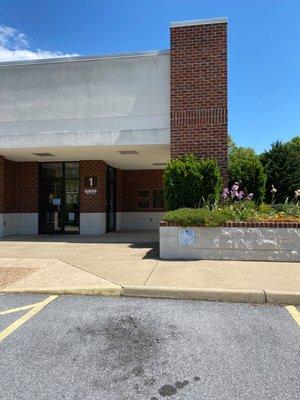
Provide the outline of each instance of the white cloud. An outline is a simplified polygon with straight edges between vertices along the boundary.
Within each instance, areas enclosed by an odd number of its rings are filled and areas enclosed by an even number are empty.
[[[77,56],[79,54],[65,54],[59,51],[52,51],[36,49],[36,50],[30,48],[30,42],[27,36],[23,33],[13,28],[4,25],[0,25],[0,61],[9,61],[28,60],[43,59],[48,58]]]

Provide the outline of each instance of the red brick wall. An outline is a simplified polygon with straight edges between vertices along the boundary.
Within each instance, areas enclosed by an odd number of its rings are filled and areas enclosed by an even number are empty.
[[[38,212],[38,162],[14,162],[0,157],[0,213],[34,213]]]
[[[7,160],[0,156],[0,213],[33,213],[38,212],[38,178],[39,164],[36,162],[15,162]],[[139,209],[137,206],[139,189],[150,189],[150,207],[152,203],[152,189],[163,189],[163,170],[117,170],[117,212],[123,212],[165,211],[162,209],[153,208],[145,209]],[[106,212],[106,164],[102,161],[80,161],[80,206],[81,212],[91,213],[102,212]],[[89,195],[84,193],[84,177],[96,176],[97,180],[98,190],[96,195]]]
[[[2,156],[0,156],[0,213],[1,215],[4,211],[4,162],[5,164],[4,157]]]
[[[116,178],[117,182],[116,189],[116,211],[118,212],[122,212],[123,210],[123,172],[125,172],[117,168],[116,173]]]
[[[117,211],[132,212],[161,211],[164,211],[164,209],[153,208],[145,209],[140,209],[137,207],[138,197],[138,189],[150,189],[150,207],[152,203],[152,193],[151,189],[163,189],[163,170],[122,170],[122,206]]]
[[[83,213],[100,213],[106,212],[106,207],[105,203],[106,197],[106,166],[105,162],[97,160],[85,160],[80,162],[80,211]],[[84,179],[86,177],[90,177],[93,176],[97,177],[97,195],[85,194]]]
[[[170,74],[171,133],[171,157],[174,158],[187,153],[193,153],[201,157],[213,157],[217,159],[223,174],[226,178],[227,172],[227,49],[227,23],[214,23],[210,24],[171,27]]]
[[[16,213],[38,213],[39,194],[39,162],[16,162]]]
[[[4,159],[4,213],[15,213],[16,211],[16,192],[18,188],[17,189],[16,180],[16,163],[12,161]]]
[[[39,190],[38,186],[39,166],[37,162],[15,162],[7,160],[0,156],[0,213],[38,213]],[[81,189],[80,194],[81,212],[105,212],[106,169],[106,164],[102,161],[80,161],[80,185]],[[84,193],[84,176],[96,176],[98,181],[98,190],[97,195],[88,195]]]

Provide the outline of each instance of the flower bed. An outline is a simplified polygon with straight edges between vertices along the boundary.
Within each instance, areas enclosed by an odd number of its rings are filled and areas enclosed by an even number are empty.
[[[160,255],[162,259],[206,259],[229,260],[284,261],[300,261],[300,208],[298,200],[300,193],[295,192],[295,197],[293,201],[282,204],[263,204],[257,205],[252,200],[253,194],[246,195],[239,190],[239,185],[235,184],[230,191],[226,189],[223,191],[221,203],[201,208],[184,208],[167,212],[160,226]],[[276,189],[272,187],[274,194]]]
[[[291,222],[300,223],[300,208],[299,203],[295,204],[267,205],[266,204],[256,205],[251,201],[250,201],[226,205],[217,206],[211,209],[207,207],[207,208],[194,209],[184,208],[167,212],[162,220],[182,226],[193,226],[212,227],[221,226],[229,222],[233,223],[248,222],[267,222],[265,223]]]

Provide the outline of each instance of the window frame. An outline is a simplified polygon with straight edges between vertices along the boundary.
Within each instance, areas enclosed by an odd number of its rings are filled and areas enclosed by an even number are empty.
[[[155,188],[153,189],[152,190],[152,208],[154,209],[158,209],[160,210],[165,208],[164,190],[163,188]],[[155,207],[154,204],[154,191],[161,191],[163,194],[163,206],[161,207]]]
[[[139,188],[141,189],[137,189],[137,209],[140,210],[148,210],[152,207],[150,207],[151,203],[151,189],[145,189]],[[147,191],[148,193],[148,207],[140,207],[139,204],[139,200],[141,196],[139,196],[139,192],[141,191]]]

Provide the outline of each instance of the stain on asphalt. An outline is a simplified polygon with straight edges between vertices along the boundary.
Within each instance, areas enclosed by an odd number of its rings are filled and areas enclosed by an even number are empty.
[[[169,397],[175,395],[178,391],[179,390],[184,388],[190,383],[188,380],[184,380],[182,381],[176,381],[174,385],[167,384],[162,386],[158,391],[159,395],[163,397]],[[201,379],[197,376],[195,376],[194,379],[194,381],[198,381]],[[151,399],[149,400],[157,400],[157,397],[151,397]]]
[[[173,396],[173,395],[177,393],[177,390],[175,386],[169,385],[168,384],[163,386],[157,391],[163,397]]]
[[[158,352],[158,344],[157,340],[161,339],[154,326],[146,326],[142,324],[134,317],[128,315],[118,319],[108,319],[103,327],[103,331],[107,346],[107,351],[116,356],[120,364],[129,368],[135,376],[141,376],[144,372],[143,364],[147,364],[148,360],[153,359]]]
[[[139,319],[130,315],[124,315],[121,319],[109,318],[105,321],[102,331],[107,344],[107,350],[117,355],[120,363],[125,366],[129,366],[135,376],[142,376],[145,372],[145,365],[147,365],[149,361],[153,361],[160,353],[161,345],[171,340],[172,341],[178,337],[178,331],[176,326],[172,324],[166,326],[167,331],[165,336],[161,336],[155,322],[151,323],[151,321],[147,324],[140,322]]]
[[[116,385],[120,384],[123,385],[132,380],[132,389],[137,395],[141,395],[143,388],[150,388],[155,386],[157,381],[148,371],[153,369],[153,365],[163,369],[167,361],[161,358],[161,350],[166,344],[177,340],[180,333],[177,325],[170,323],[163,326],[163,335],[159,325],[159,321],[155,320],[150,320],[146,323],[137,317],[125,312],[125,313],[117,318],[110,316],[100,322],[96,319],[88,325],[78,326],[74,329],[68,331],[68,337],[79,336],[84,345],[93,348],[94,361],[98,362],[100,366],[104,365],[112,371],[110,379]],[[188,381],[178,381],[174,384],[162,386],[158,391],[161,396],[154,396],[152,400],[156,400],[160,397],[165,397],[172,396],[188,384]],[[94,382],[94,387],[100,387],[104,384],[100,379]]]
[[[178,389],[182,389],[183,388],[190,383],[189,382],[188,380],[187,380],[185,380],[181,382],[180,381],[176,381],[175,383],[175,387]]]

